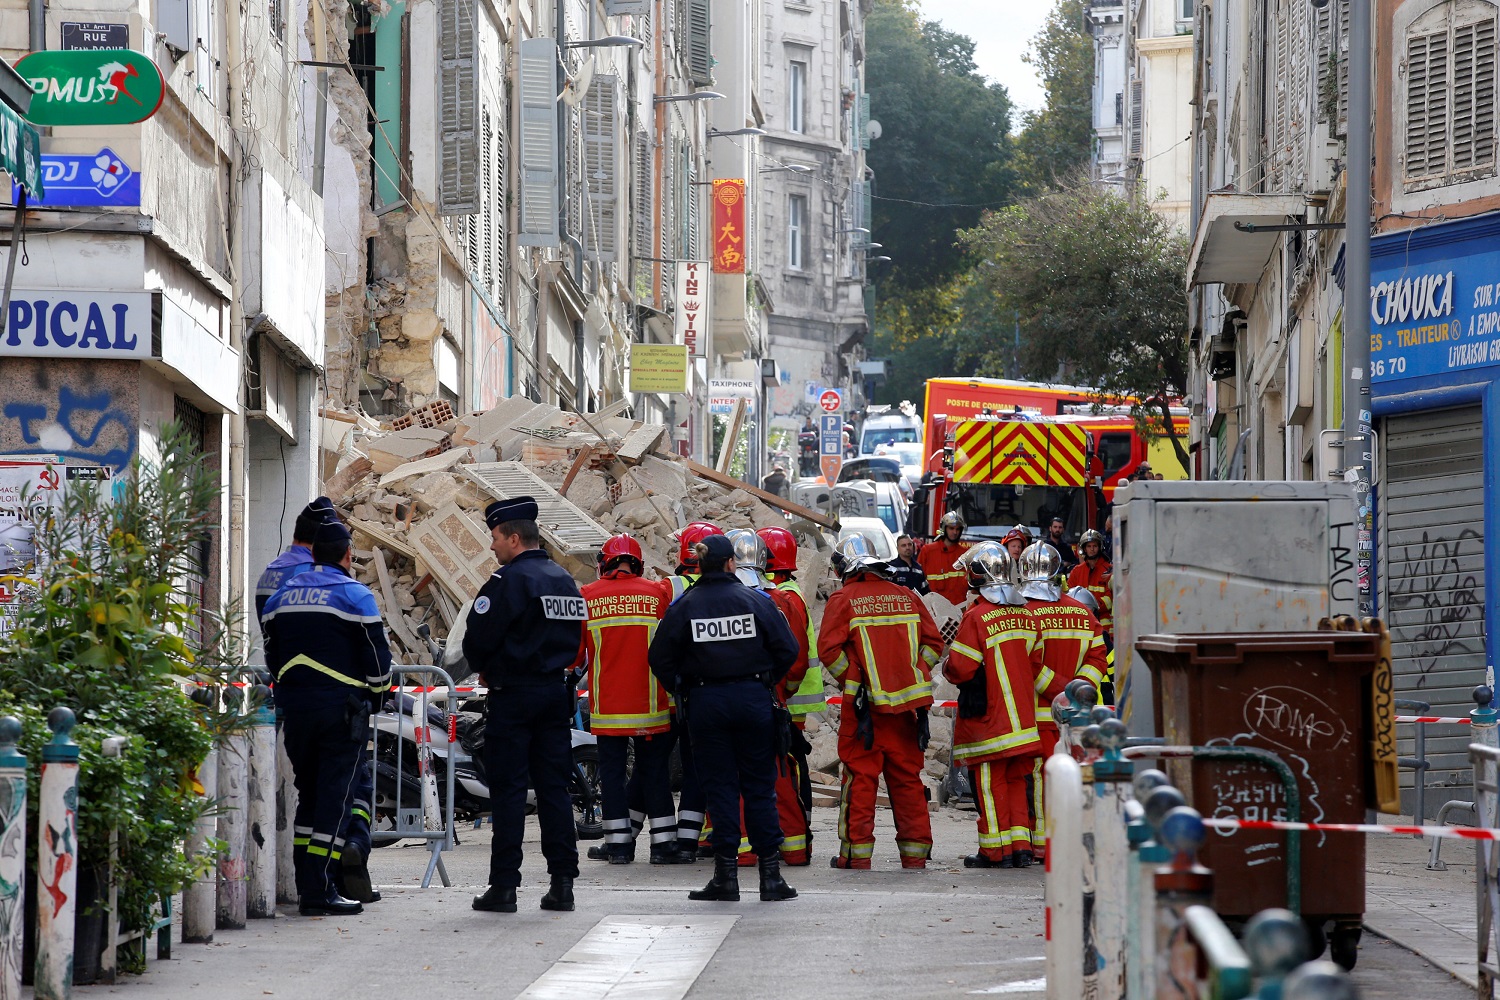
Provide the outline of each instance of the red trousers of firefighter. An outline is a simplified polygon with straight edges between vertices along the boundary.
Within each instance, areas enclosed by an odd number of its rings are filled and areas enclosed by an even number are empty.
[[[841,715],[838,742],[839,757],[843,765],[838,824],[840,851],[835,863],[842,868],[869,869],[874,846],[875,803],[879,776],[884,775],[895,821],[897,844],[903,867],[924,868],[932,847],[931,822],[920,774],[926,762],[918,745],[918,725],[915,710],[893,714],[872,712],[873,742],[869,750],[855,731],[858,725],[851,699],[845,698]]]
[[[1038,724],[1038,733],[1042,744],[1040,756],[1028,759],[1032,761],[1032,799],[1030,812],[1032,817],[1031,849],[1037,861],[1042,861],[1045,856],[1047,834],[1044,804],[1044,768],[1046,760],[1054,753],[1060,738],[1058,729],[1053,725]]]
[[[1031,755],[1025,755],[991,760],[969,765],[974,782],[974,791],[978,814],[977,824],[980,854],[992,861],[1001,861],[1019,851],[1033,851],[1030,805],[1027,792],[1027,779],[1032,776],[1034,763],[1041,759]]]
[[[809,864],[810,837],[807,816],[802,800],[803,771],[795,755],[787,755],[779,764],[775,790],[780,828],[784,837],[779,856],[785,865],[804,866]],[[738,859],[739,867],[750,867],[758,864],[758,857],[751,851],[747,837],[742,837]],[[700,845],[707,846],[713,829],[712,815],[706,817]],[[741,802],[741,829],[744,830],[743,807]]]

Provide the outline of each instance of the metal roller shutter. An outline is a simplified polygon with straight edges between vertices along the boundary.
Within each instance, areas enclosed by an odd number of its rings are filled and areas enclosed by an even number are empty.
[[[1484,497],[1481,407],[1471,406],[1387,418],[1384,423],[1379,501],[1378,574],[1381,610],[1392,632],[1396,696],[1430,702],[1434,716],[1465,716],[1474,707],[1469,692],[1485,680],[1485,613],[1483,523]],[[1429,787],[1451,785],[1468,788],[1468,726],[1428,726]],[[1400,754],[1411,755],[1415,747],[1412,726],[1398,728]],[[1410,811],[1412,771],[1402,770],[1403,807]],[[1428,793],[1426,809],[1430,817],[1449,795]]]

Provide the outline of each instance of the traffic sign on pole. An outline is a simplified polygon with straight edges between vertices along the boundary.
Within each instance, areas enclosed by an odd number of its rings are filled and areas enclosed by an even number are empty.
[[[840,390],[829,388],[823,390],[818,399],[819,408],[825,413],[836,414],[842,411],[842,396]]]
[[[832,413],[819,416],[820,438],[820,460],[821,470],[827,483],[831,486],[836,482],[843,463],[843,422],[840,414]],[[836,390],[828,390],[828,392],[836,394]]]

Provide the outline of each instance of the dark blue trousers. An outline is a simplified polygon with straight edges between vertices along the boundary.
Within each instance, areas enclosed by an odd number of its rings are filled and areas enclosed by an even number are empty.
[[[357,773],[368,740],[368,718],[363,719],[363,737],[353,731],[345,705],[287,704],[284,695],[282,704],[285,747],[293,769],[298,798],[294,819],[294,864],[298,892],[303,901],[326,899],[333,891],[359,781]]]
[[[676,737],[682,769],[682,777],[677,816],[678,849],[682,852],[696,854],[701,833],[706,817],[706,799],[696,768],[691,738],[687,726],[681,722],[678,716],[674,714],[672,732]]]
[[[782,842],[775,792],[776,770],[771,691],[754,679],[741,682],[690,688],[688,692],[688,725],[697,772],[714,823],[711,841],[716,857],[737,859],[741,838],[740,807],[743,800],[744,820],[751,849],[760,857],[773,857]]]
[[[371,829],[370,825],[374,798],[374,768],[367,747],[362,747],[356,771],[356,786],[351,808],[351,816],[346,835],[346,846],[359,848],[365,858],[369,857],[372,846]]]
[[[543,686],[518,686],[489,690],[485,741],[485,763],[491,798],[493,834],[489,884],[503,888],[519,887],[527,787],[534,787],[542,848],[550,876],[578,877],[576,830],[568,781],[572,772],[571,729],[572,710],[568,689],[559,677],[557,683]]]
[[[632,842],[649,817],[651,846],[670,846],[676,840],[676,821],[670,787],[669,759],[673,741],[670,732],[646,736],[627,736],[597,735],[602,790],[605,842],[623,848]],[[626,781],[627,750],[633,743],[635,767]]]

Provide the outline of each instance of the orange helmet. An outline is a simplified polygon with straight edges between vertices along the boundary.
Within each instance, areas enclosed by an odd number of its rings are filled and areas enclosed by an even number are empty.
[[[709,522],[697,521],[689,524],[681,530],[678,536],[679,544],[679,564],[691,568],[697,568],[697,557],[693,550],[693,546],[707,537],[714,535],[723,535],[724,533],[719,527]]]
[[[628,561],[634,564],[628,568],[638,575],[644,573],[644,566],[642,550],[638,542],[628,534],[623,533],[609,537],[601,548],[598,559],[600,572],[608,572],[615,568],[618,563]]]
[[[1022,542],[1023,548],[1031,545],[1031,539],[1029,533],[1022,527],[1016,526],[1003,537],[1001,544],[1007,547],[1013,540]]]
[[[770,572],[796,572],[798,547],[795,537],[790,531],[781,527],[771,526],[759,529],[757,533],[769,551],[769,559],[766,569]]]

